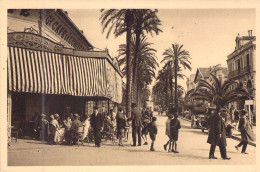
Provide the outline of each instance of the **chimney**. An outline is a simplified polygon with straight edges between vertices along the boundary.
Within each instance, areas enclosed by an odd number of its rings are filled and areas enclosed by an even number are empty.
[[[252,35],[252,30],[248,30],[248,36],[251,37]]]

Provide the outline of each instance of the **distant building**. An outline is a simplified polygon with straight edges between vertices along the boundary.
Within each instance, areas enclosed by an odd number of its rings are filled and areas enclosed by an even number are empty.
[[[218,79],[223,79],[223,81],[227,79],[228,75],[228,69],[224,67],[223,67],[219,64],[215,66],[211,66],[208,68],[198,68],[196,74],[195,73],[194,83],[196,83],[200,80],[202,79],[208,81],[209,81],[210,77],[210,73],[211,74],[215,75]]]
[[[196,74],[192,74],[187,80],[186,85],[187,83],[187,91],[192,90],[190,89],[195,89],[199,80],[203,80],[202,79],[207,81],[210,82],[210,74],[212,74],[214,75],[223,82],[224,81],[228,78],[228,68],[224,67],[222,67],[219,63],[218,65],[207,67],[209,68],[199,68],[197,69]],[[194,101],[194,105],[203,104],[208,106],[212,106],[207,103],[209,102],[201,101],[196,100],[198,101]]]
[[[252,30],[248,30],[248,36],[242,36],[238,35],[235,40],[236,44],[235,50],[230,54],[227,56],[228,74],[228,78],[238,82],[240,84],[238,85],[234,85],[233,88],[238,87],[243,87],[247,89],[251,95],[254,101],[253,105],[250,106],[250,110],[253,111],[253,116],[255,113],[255,103],[254,96],[255,98],[256,69],[256,61],[255,57],[256,51],[256,36],[252,36]],[[234,102],[229,105],[233,105],[235,109],[243,109],[245,104],[245,100],[242,101]],[[253,117],[253,121],[255,120]]]
[[[191,74],[193,75],[190,75],[189,79],[188,77],[186,82],[187,88],[187,92],[192,89],[195,89],[195,85],[194,81],[195,77],[195,74]]]

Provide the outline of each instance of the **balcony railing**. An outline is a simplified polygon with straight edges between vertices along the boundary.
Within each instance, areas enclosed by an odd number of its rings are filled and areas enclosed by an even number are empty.
[[[245,74],[249,72],[251,72],[252,68],[253,67],[247,66],[246,67],[239,69],[241,70],[237,70],[230,72],[229,72],[228,76],[229,78],[233,78],[237,76],[239,76]]]

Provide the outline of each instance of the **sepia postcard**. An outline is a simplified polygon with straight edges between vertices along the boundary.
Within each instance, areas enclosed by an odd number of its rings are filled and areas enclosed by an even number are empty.
[[[256,147],[257,133],[257,97],[258,77],[256,73],[258,52],[256,37],[259,32],[259,1],[160,1],[62,1],[2,1],[1,6],[0,68],[1,114],[0,171],[125,171],[236,171],[258,171],[259,152]]]

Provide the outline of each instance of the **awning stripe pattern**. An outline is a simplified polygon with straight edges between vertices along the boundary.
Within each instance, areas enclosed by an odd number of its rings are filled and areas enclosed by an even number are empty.
[[[59,94],[76,96],[99,97],[105,97],[111,99],[112,101],[120,103],[122,100],[122,78],[114,69],[111,63],[109,63],[107,59],[103,58],[79,57],[80,56],[58,54],[56,53],[33,50],[9,46],[8,49],[9,53],[8,58],[8,91],[19,92],[54,94]]]

